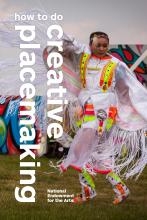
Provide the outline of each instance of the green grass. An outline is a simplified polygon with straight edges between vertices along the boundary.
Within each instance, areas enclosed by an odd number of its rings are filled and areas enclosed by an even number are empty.
[[[80,186],[79,184],[77,172],[71,169],[62,176],[56,173],[47,174],[43,172],[50,172],[55,170],[48,167],[48,159],[44,157],[38,159],[41,163],[41,168],[36,168],[37,172],[36,177],[36,183],[34,187],[36,190],[37,196],[36,203],[20,203],[16,201],[14,195],[14,191],[15,187],[19,185],[19,156],[10,156],[0,155],[0,220],[2,219],[6,220],[7,219],[21,220],[26,219],[37,219],[60,220],[64,219],[75,220],[94,220],[98,219],[103,220],[147,220],[147,168],[143,173],[138,181],[136,182],[132,180],[127,181],[127,185],[129,186],[131,193],[130,197],[123,203],[119,206],[115,206],[112,204],[113,194],[111,187],[105,179],[105,176],[98,174],[95,181],[97,192],[97,197],[89,202],[80,205],[69,203],[47,203],[47,189],[66,189],[68,194],[75,194],[80,191]]]

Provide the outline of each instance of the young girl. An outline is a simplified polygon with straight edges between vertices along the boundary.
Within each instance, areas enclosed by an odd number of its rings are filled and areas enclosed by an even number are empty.
[[[119,174],[127,178],[136,174],[140,174],[147,162],[147,147],[145,143],[145,130],[147,126],[147,114],[145,109],[147,108],[147,91],[137,80],[135,76],[124,63],[120,61],[108,53],[109,41],[108,34],[101,32],[95,32],[90,35],[89,48],[79,44],[75,41],[68,41],[68,45],[66,44],[64,55],[68,52],[68,56],[73,58],[71,54],[76,56],[74,65],[76,65],[79,70],[82,88],[78,98],[81,107],[77,108],[79,116],[82,121],[81,127],[75,136],[66,158],[60,166],[61,171],[66,171],[68,167],[72,167],[80,172],[79,175],[82,191],[78,196],[74,198],[74,202],[84,202],[96,196],[94,181],[94,175],[97,173],[101,173],[105,174],[107,179],[111,184],[115,193],[114,204],[118,204],[128,197],[129,193],[129,189],[127,187],[122,181],[118,175]]]

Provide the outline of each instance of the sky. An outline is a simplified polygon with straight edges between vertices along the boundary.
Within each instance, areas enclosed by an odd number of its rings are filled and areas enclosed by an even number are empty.
[[[50,15],[56,12],[58,14],[62,14],[64,18],[61,23],[65,32],[73,36],[80,41],[87,44],[89,37],[90,33],[94,31],[104,31],[109,35],[111,44],[147,44],[147,1],[143,0],[137,1],[139,0],[96,0],[27,0],[23,1],[19,0],[0,0],[0,18],[2,19],[7,16],[16,12],[35,9],[33,8],[44,10]]]

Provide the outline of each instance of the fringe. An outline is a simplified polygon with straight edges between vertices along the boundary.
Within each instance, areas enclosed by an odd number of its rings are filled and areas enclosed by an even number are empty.
[[[145,167],[147,163],[147,142],[145,134],[147,128],[142,129],[135,131],[129,131],[123,130],[115,126],[110,136],[109,141],[109,145],[113,147],[114,166],[114,170],[122,177],[127,179],[131,177],[136,176],[136,180],[139,177]]]

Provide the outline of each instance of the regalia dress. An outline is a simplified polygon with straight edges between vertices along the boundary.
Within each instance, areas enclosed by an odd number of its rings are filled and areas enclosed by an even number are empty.
[[[66,40],[64,50],[65,60],[65,64],[79,75],[81,84],[81,89],[78,95],[78,102],[83,110],[82,122],[70,146],[69,152],[62,164],[62,168],[65,169],[72,167],[80,171],[84,167],[90,168],[89,171],[95,172],[106,173],[112,170],[123,177],[128,178],[135,175],[137,178],[147,164],[147,146],[146,139],[147,117],[146,109],[147,107],[147,91],[137,79],[134,73],[130,71],[126,64],[109,54],[107,54],[101,58],[91,54],[90,48],[76,42],[75,40]]]

